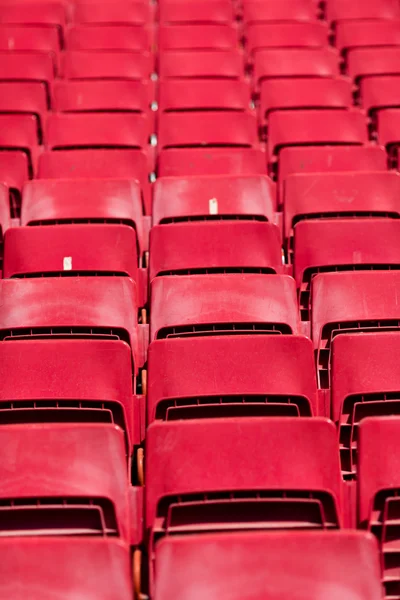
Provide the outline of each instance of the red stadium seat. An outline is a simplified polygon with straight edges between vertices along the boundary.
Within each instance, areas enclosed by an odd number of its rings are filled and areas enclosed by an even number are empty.
[[[363,218],[371,217],[375,218],[384,217],[394,219],[400,218],[400,175],[396,173],[380,171],[372,172],[358,172],[294,174],[286,179],[285,186],[284,209],[284,227],[285,237],[290,241],[293,235],[293,228],[299,221],[312,219]]]
[[[153,225],[173,223],[184,221],[230,220],[242,220],[273,221],[274,217],[275,197],[275,187],[272,181],[266,176],[206,176],[185,178],[177,177],[162,177],[157,180],[154,186],[153,201]]]
[[[335,77],[339,75],[339,59],[337,51],[331,48],[302,48],[298,49],[290,48],[285,48],[281,49],[274,49],[260,50],[255,54],[254,65],[254,80],[257,87],[262,80],[274,78],[315,77]]]
[[[381,590],[379,557],[376,542],[371,534],[353,531],[333,532],[278,532],[263,532],[213,533],[188,536],[171,536],[160,541],[155,551],[155,600],[183,600],[191,594],[193,589],[200,590],[205,596],[228,597],[245,597],[251,587],[253,596],[270,600],[277,600],[283,597],[299,600],[305,592],[308,598],[331,595],[338,588],[343,600],[360,599],[370,600],[381,599]]]
[[[350,50],[357,48],[367,47],[400,46],[400,20],[380,20],[360,21],[356,20],[341,22],[337,25],[335,35],[335,46],[342,52],[346,53]]]
[[[340,447],[342,469],[347,479],[355,475],[357,459],[357,441],[359,424],[365,417],[391,415],[400,414],[400,374],[397,358],[400,347],[400,333],[387,333],[371,334],[365,333],[361,335],[342,335],[334,339],[332,346],[331,394],[332,398],[331,417],[339,427]]]
[[[53,179],[51,180],[35,180],[27,183],[24,189],[21,216],[21,225],[48,225],[93,223],[122,224],[134,228],[141,253],[147,248],[144,235],[142,219],[142,202],[138,182],[125,180],[99,179]]]
[[[355,109],[347,111],[327,110],[298,110],[278,111],[271,114],[268,126],[268,159],[271,165],[278,157],[283,148],[292,146],[349,145],[362,145],[368,141],[368,135],[365,116],[363,112]]]
[[[195,52],[182,50],[171,50],[160,53],[159,58],[159,74],[161,78],[180,78],[191,79],[202,78],[239,79],[243,77],[244,67],[243,55],[239,52],[234,50],[199,50]]]
[[[358,457],[358,517],[360,526],[368,529],[377,536],[380,543],[381,557],[381,564],[386,597],[392,597],[397,595],[399,587],[399,560],[398,543],[399,539],[398,526],[398,489],[400,485],[398,477],[398,457],[400,434],[400,419],[395,417],[366,418],[360,425],[359,430]]]
[[[179,80],[168,79],[160,82],[159,88],[158,107],[161,112],[204,110],[227,110],[244,111],[248,109],[250,105],[250,90],[247,82],[234,80],[194,80],[189,83],[185,79]]]
[[[83,149],[103,149],[107,148],[122,149],[126,148],[135,149],[142,149],[146,147],[149,141],[150,133],[149,121],[143,115],[129,114],[112,114],[108,115],[96,114],[65,114],[50,114],[47,123],[47,129],[45,137],[47,148],[52,150]]]
[[[21,153],[27,161],[29,173],[31,176],[33,173],[39,142],[37,122],[34,115],[24,114],[0,114],[0,149],[3,151],[17,151]]]
[[[12,600],[18,600],[24,595],[33,600],[43,600],[43,589],[53,598],[67,593],[76,598],[83,595],[87,599],[107,600],[110,588],[117,594],[119,600],[130,600],[133,596],[130,552],[125,543],[120,540],[64,537],[50,538],[42,537],[26,538],[17,537],[1,539],[0,546],[0,594]]]
[[[266,175],[266,159],[265,154],[261,149],[245,148],[233,148],[201,148],[169,149],[158,154],[158,176],[184,177],[189,176],[210,176],[214,175],[219,176],[231,176]]]
[[[89,24],[95,23],[105,25],[145,24],[147,24],[150,18],[150,7],[148,3],[143,1],[118,1],[111,2],[103,2],[81,1],[76,3],[74,7],[74,20],[76,23]]]
[[[394,0],[369,0],[367,3],[362,0],[356,0],[349,2],[346,0],[328,0],[326,7],[326,12],[325,17],[330,22],[336,23],[341,21],[354,20],[393,19],[398,19],[400,16],[400,11],[398,3]]]
[[[160,2],[158,9],[160,23],[167,24],[217,24],[230,23],[234,20],[233,7],[232,3],[228,0],[197,1],[188,3],[172,1]]]
[[[4,258],[3,273],[5,278],[17,277],[22,278],[65,276],[125,276],[131,278],[138,283],[138,252],[136,236],[133,228],[126,225],[104,225],[81,224],[77,225],[65,225],[34,227],[20,227],[11,229],[4,242]]]
[[[192,50],[196,49],[203,50],[225,50],[234,49],[238,43],[237,31],[233,26],[226,24],[216,24],[214,25],[161,25],[159,29],[158,38],[158,43],[160,52],[167,50],[175,50],[179,49],[188,50]]]
[[[300,22],[315,21],[317,14],[316,7],[308,0],[282,0],[279,2],[260,2],[257,0],[246,0],[243,4],[243,19],[246,24],[262,22],[275,22],[279,23],[289,21]]]
[[[151,284],[151,340],[168,338],[208,336],[222,334],[226,335],[265,334],[299,334],[295,281],[286,275],[233,274],[222,277],[218,275],[172,276],[156,277]]]
[[[158,144],[161,149],[177,148],[212,147],[254,147],[258,146],[257,125],[255,115],[248,113],[238,113],[211,111],[204,114],[199,119],[199,113],[164,113],[160,119],[158,133]]]
[[[306,22],[294,23],[290,22],[282,23],[257,23],[248,25],[245,31],[245,42],[247,50],[250,53],[267,48],[318,48],[327,46],[329,31],[327,24],[315,21],[316,22]]]
[[[128,456],[133,445],[135,426],[132,382],[131,359],[129,347],[117,341],[103,340],[50,340],[4,342],[0,343],[0,373],[2,384],[0,391],[0,426],[8,425],[42,423],[112,423],[119,426],[124,432],[126,440],[126,452]]]
[[[342,271],[389,270],[400,270],[400,247],[398,241],[400,237],[400,219],[351,219],[327,219],[302,221],[294,226],[294,275],[299,293],[299,301],[302,320],[308,320],[311,308],[310,301],[310,291],[312,279],[319,273]],[[375,240],[385,240],[384,244],[374,243]]]
[[[0,152],[0,183],[7,186],[9,194],[10,206],[10,213],[12,218],[19,218],[20,214],[22,188],[25,183],[30,177],[28,157],[19,151]]]
[[[91,179],[95,178],[102,179],[125,179],[129,181],[135,180],[139,183],[142,193],[143,208],[149,213],[151,205],[148,175],[149,170],[147,158],[143,152],[138,150],[120,150],[114,149],[98,150],[79,150],[75,151],[71,150],[49,152],[45,152],[40,156],[38,166],[38,177],[42,179]]]
[[[63,42],[63,30],[65,27],[67,17],[65,7],[60,3],[52,1],[42,1],[38,2],[22,2],[2,3],[0,10],[0,24],[18,24],[27,26],[27,37],[30,37],[30,30],[32,26],[45,26],[55,30],[58,34],[61,45]]]
[[[148,79],[154,70],[153,59],[150,54],[142,52],[112,51],[70,51],[65,53],[64,59],[62,65],[63,76],[67,79],[110,79],[114,80],[123,79],[130,79],[137,80]]]
[[[150,44],[149,33],[144,27],[131,25],[110,25],[87,24],[83,25],[74,25],[67,31],[66,38],[66,45],[69,50],[100,50],[107,51],[119,50],[142,51],[150,50]]]
[[[129,112],[150,113],[150,93],[146,83],[132,80],[110,81],[93,80],[87,81],[70,81],[59,80],[53,85],[52,102],[54,111],[61,112]]]
[[[46,91],[40,83],[19,82],[0,82],[0,113],[15,113],[30,114],[34,116],[37,122],[38,138],[39,144],[42,140],[42,132],[47,110],[47,100]]]
[[[400,101],[399,97],[400,91],[400,72],[399,75],[379,76],[368,77],[363,80],[360,85],[360,98],[363,108],[368,111],[371,116],[375,118],[377,112],[383,109],[400,107]]]
[[[379,112],[377,118],[377,134],[379,143],[386,147],[389,157],[389,165],[397,169],[398,161],[398,152],[400,144],[400,109],[387,109]]]
[[[357,48],[353,50],[349,54],[347,62],[347,72],[357,83],[366,78],[376,75],[385,75],[400,74],[400,47],[373,48]]]
[[[53,60],[50,54],[34,52],[0,51],[0,82],[10,81],[19,82],[40,82],[46,90],[49,98],[50,96],[50,86],[54,78],[54,67]]]
[[[254,416],[309,416],[318,414],[317,393],[312,343],[304,337],[290,336],[223,336],[210,338],[206,337],[155,341],[149,347],[148,368],[147,423],[156,420],[176,420],[196,418]]]
[[[285,148],[280,152],[278,168],[278,174],[279,184],[278,188],[280,203],[283,202],[285,185],[290,175],[304,173],[330,173],[354,171],[364,172],[373,171],[387,171],[387,157],[383,147],[371,146],[337,146],[303,147],[293,147]]]
[[[1,341],[50,339],[61,338],[74,339],[117,339],[130,345],[133,357],[135,373],[138,367],[139,355],[136,296],[136,287],[133,281],[127,278],[106,277],[76,278],[47,278],[19,280],[18,279],[0,280],[0,290],[2,309],[0,319],[0,337]]]
[[[329,384],[330,357],[332,340],[338,335],[349,333],[382,332],[393,330],[399,331],[400,313],[400,308],[397,298],[398,289],[400,282],[400,272],[396,271],[325,273],[316,275],[312,280],[311,291],[311,332],[317,354],[317,370],[320,387],[327,388]]]
[[[129,543],[130,535],[129,492],[123,432],[118,426],[106,424],[52,424],[15,425],[0,427],[0,437],[3,453],[0,469],[2,484],[0,492],[1,504],[0,530],[3,536],[40,535],[116,536]]]
[[[146,516],[145,528],[151,535],[150,558],[154,557],[155,542],[165,535],[206,533],[219,530],[234,531],[240,529],[295,529],[336,528],[341,525],[342,489],[336,431],[333,423],[321,418],[255,418],[235,418],[199,419],[175,422],[155,422],[148,427],[146,447]]]
[[[351,107],[353,102],[351,82],[344,78],[295,78],[283,79],[267,79],[262,81],[260,88],[260,112],[261,118],[268,117],[270,113],[277,110],[298,109],[346,109]]]
[[[60,49],[60,43],[58,33],[55,29],[50,29],[45,26],[30,26],[29,28],[18,25],[0,25],[0,51],[30,51],[41,52],[51,54],[55,64],[58,64],[58,53]]]
[[[276,226],[265,222],[218,221],[209,223],[198,222],[186,223],[176,223],[170,226],[160,225],[153,227],[150,234],[149,281],[158,276],[177,275],[244,273],[282,273],[282,256],[279,231]]]

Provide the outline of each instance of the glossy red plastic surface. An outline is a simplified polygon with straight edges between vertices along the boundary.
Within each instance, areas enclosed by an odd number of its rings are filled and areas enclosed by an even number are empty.
[[[215,176],[233,176],[266,175],[266,160],[265,153],[260,149],[231,147],[227,148],[181,148],[177,149],[171,148],[158,154],[158,177]]]
[[[374,76],[366,78],[361,82],[360,89],[360,96],[363,108],[373,114],[377,111],[382,109],[400,107],[399,97],[400,85],[400,75],[381,76]]]
[[[49,87],[54,78],[54,68],[52,56],[48,53],[36,52],[24,52],[12,51],[14,52],[0,51],[0,81],[34,81],[42,83]]]
[[[365,21],[353,20],[341,22],[337,25],[335,33],[335,45],[342,51],[347,51],[358,47],[387,46],[396,46],[400,45],[400,20],[375,20]]]
[[[156,419],[171,420],[217,416],[286,416],[309,416],[317,414],[317,392],[312,343],[304,337],[284,336],[226,336],[154,341],[149,347],[148,360],[148,385],[147,412],[148,424]]]
[[[400,74],[400,48],[396,47],[373,48],[356,48],[349,53],[347,64],[347,72],[351,77],[357,81],[375,75]]]
[[[168,50],[160,53],[159,60],[159,73],[162,78],[183,78],[187,79],[204,78],[240,79],[243,75],[244,65],[243,56],[238,50],[196,50],[196,52],[185,50]]]
[[[0,113],[24,113],[33,114],[37,119],[39,128],[43,128],[47,107],[47,96],[45,88],[41,83],[19,82],[0,82]]]
[[[158,105],[160,111],[222,110],[243,111],[249,108],[250,102],[250,90],[248,85],[245,81],[225,80],[197,80],[191,81],[189,85],[187,80],[165,80],[160,82]]]
[[[236,47],[238,43],[238,39],[237,30],[232,26],[227,24],[185,25],[165,25],[161,24],[159,28],[158,37],[159,51],[182,49],[185,50],[192,50],[197,49],[201,50],[214,49],[223,50],[232,49]]]
[[[250,334],[254,332],[274,334],[285,333],[299,333],[295,284],[294,279],[283,275],[233,274],[222,277],[218,275],[172,276],[155,278],[151,285],[151,339],[183,336],[216,335],[220,332],[227,334]]]
[[[150,50],[150,41],[148,32],[144,27],[131,25],[120,25],[87,24],[83,25],[73,25],[67,32],[66,39],[66,43],[69,50],[96,50],[105,51],[112,50],[143,51]]]
[[[66,52],[62,63],[62,71],[65,78],[70,79],[127,79],[140,80],[149,78],[154,69],[153,60],[150,54],[143,52],[115,51],[82,51],[77,50]]]
[[[308,0],[282,0],[279,2],[262,2],[251,0],[246,0],[243,4],[243,18],[246,23],[259,22],[281,22],[292,21],[296,22],[313,21],[316,17],[316,9],[312,2]]]
[[[141,24],[146,24],[150,17],[150,12],[148,3],[141,1],[123,1],[117,0],[111,3],[107,2],[102,2],[82,1],[75,4],[73,17],[75,22],[89,24],[94,23],[108,25]]]
[[[19,25],[0,25],[0,50],[5,51],[32,51],[53,54],[54,60],[60,49],[59,35],[56,29],[52,29],[46,26],[30,26],[29,28]]]
[[[254,52],[266,48],[318,48],[327,46],[329,31],[327,24],[316,21],[307,23],[308,22],[293,23],[289,22],[276,24],[274,23],[255,23],[248,25],[245,31],[246,48],[250,52]]]
[[[335,22],[345,20],[382,19],[396,19],[400,17],[400,9],[398,3],[394,0],[369,0],[367,3],[362,0],[353,0],[351,3],[346,0],[329,0],[326,9],[326,20]]]

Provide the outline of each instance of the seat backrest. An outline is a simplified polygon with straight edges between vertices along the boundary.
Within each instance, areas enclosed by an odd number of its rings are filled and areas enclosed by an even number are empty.
[[[218,221],[208,222],[176,223],[168,226],[162,225],[153,227],[150,234],[149,281],[157,276],[174,275],[189,275],[213,273],[282,273],[282,255],[279,230],[275,225],[263,222]],[[235,242],[240,238],[240,245]]]
[[[2,309],[0,317],[0,340],[8,341],[26,339],[30,340],[59,338],[118,339],[126,343],[131,347],[135,370],[138,366],[138,346],[136,285],[132,280],[125,277],[91,277],[77,278],[47,278],[20,280],[19,279],[0,280],[0,293]]]
[[[243,5],[243,19],[246,24],[261,22],[275,22],[279,23],[288,21],[301,22],[306,22],[315,20],[317,15],[316,7],[308,0],[282,0],[278,3],[272,2],[260,2],[257,0],[247,0]]]
[[[225,176],[238,175],[242,176],[255,175],[266,175],[266,158],[263,149],[234,147],[224,148],[205,148],[199,147],[197,148],[174,148],[159,152],[157,169],[159,177],[166,176],[182,177],[191,176]]]
[[[237,46],[238,42],[237,30],[230,24],[189,24],[167,25],[161,24],[159,28],[158,37],[158,46],[160,51],[181,49],[186,50],[202,50],[210,49],[221,50],[233,49]]]
[[[294,22],[272,23],[254,23],[247,26],[245,30],[245,41],[247,51],[251,54],[266,48],[321,48],[328,45],[329,28],[326,23],[315,21],[311,22]]]
[[[223,276],[216,275],[176,276],[156,277],[151,284],[151,303],[150,340],[176,337],[226,334],[233,335],[240,335],[253,333],[294,334],[298,333],[298,320],[295,281],[290,277],[283,275],[232,274]]]
[[[32,600],[42,600],[44,592],[50,597],[56,597],[68,593],[77,598],[82,594],[88,599],[106,600],[111,586],[119,600],[130,600],[133,596],[130,553],[125,543],[119,540],[63,537],[48,538],[44,537],[16,537],[14,538],[2,538],[0,542],[1,565],[0,570],[0,595],[6,596],[11,600],[16,600],[20,594],[28,596]],[[18,571],[18,583],[15,582],[15,575]],[[82,572],[86,574],[85,578],[81,576]]]
[[[196,50],[196,52],[188,50],[167,50],[159,54],[159,74],[161,78],[183,78],[188,79],[207,78],[239,79],[243,77],[244,67],[243,55],[236,50]]]
[[[115,423],[125,432],[127,449],[131,447],[133,437],[132,380],[131,357],[128,346],[117,341],[103,340],[79,340],[53,339],[48,340],[4,342],[0,343],[0,379],[2,383],[0,390],[0,425],[48,422],[80,423],[84,422]]]
[[[154,185],[153,202],[153,225],[173,223],[181,221],[210,220],[246,220],[273,221],[273,214],[275,206],[275,184],[266,176],[247,176],[234,175],[230,176],[174,177],[160,177]]]
[[[307,598],[315,600],[323,595],[328,598],[340,590],[340,597],[344,600],[380,600],[382,593],[380,579],[380,569],[377,544],[372,535],[362,532],[351,531],[333,532],[278,532],[240,532],[204,534],[193,536],[171,537],[161,540],[156,550],[155,571],[155,600],[184,600],[192,589],[200,589],[204,595],[227,599],[235,596],[244,597],[251,587],[253,597],[274,600],[284,597],[299,600],[307,593]],[[302,583],[299,590],[299,577]],[[240,576],[231,576],[237,572]]]
[[[186,418],[201,418],[213,416],[260,416],[264,415],[283,416],[307,416],[318,414],[316,381],[313,354],[311,342],[304,337],[284,336],[226,336],[154,341],[149,347],[148,360],[148,377],[147,416],[149,424],[156,419],[171,420]]]
[[[128,2],[119,0],[112,3],[101,2],[97,3],[83,1],[75,4],[74,7],[73,20],[77,23],[89,24],[94,23],[105,25],[143,24],[147,24],[150,18],[150,8],[147,2],[134,0]]]
[[[67,31],[66,36],[66,45],[69,50],[110,50],[145,51],[150,50],[150,38],[148,30],[144,27],[139,25],[108,25],[95,23],[95,24],[72,25]]]
[[[129,541],[129,526],[128,481],[123,432],[118,426],[105,424],[41,424],[4,426],[0,428],[0,437],[3,453],[0,469],[2,483],[1,491],[0,529],[3,535],[34,535],[91,535],[116,536]]]
[[[371,48],[356,48],[349,53],[347,64],[347,73],[357,82],[370,76],[377,75],[400,74],[399,58],[400,58],[400,47],[387,47],[377,48],[373,47]]]
[[[170,533],[193,533],[213,530],[245,528],[267,529],[276,527],[279,521],[279,528],[338,527],[341,521],[341,484],[335,425],[324,418],[243,418],[200,419],[174,422],[155,422],[147,429],[146,454],[146,496],[145,526],[156,537]]]
[[[244,111],[248,109],[250,104],[250,90],[247,82],[243,81],[225,79],[221,80],[207,80],[195,79],[189,83],[186,79],[167,79],[161,81],[159,88],[158,107],[161,112],[177,112],[199,110],[221,110]]]
[[[176,1],[161,2],[158,8],[159,22],[167,24],[220,24],[234,22],[233,6],[229,0],[212,0],[210,1],[199,1],[187,3]]]
[[[349,20],[378,19],[395,19],[399,18],[400,14],[399,6],[395,0],[369,0],[368,4],[360,0],[356,0],[350,3],[345,0],[330,0],[326,8],[326,19],[330,22],[337,22]]]
[[[335,45],[343,52],[347,52],[352,49],[360,47],[387,46],[396,46],[400,45],[400,20],[371,20],[367,21],[351,20],[338,23],[335,32]]]
[[[128,79],[137,80],[148,79],[154,70],[153,58],[149,53],[141,52],[117,51],[86,51],[72,50],[64,53],[62,64],[62,73],[66,79]]]

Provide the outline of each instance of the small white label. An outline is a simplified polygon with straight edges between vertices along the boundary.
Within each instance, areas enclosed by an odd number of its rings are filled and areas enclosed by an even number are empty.
[[[213,198],[209,200],[209,214],[212,215],[217,215],[218,213],[218,200],[215,198]]]
[[[63,269],[64,271],[68,271],[72,270],[72,257],[64,257],[63,262]]]

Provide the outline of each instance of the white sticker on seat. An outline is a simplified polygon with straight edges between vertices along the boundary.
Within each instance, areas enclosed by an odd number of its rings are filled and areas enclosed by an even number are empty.
[[[72,257],[64,257],[63,262],[63,270],[66,271],[72,270]]]
[[[218,200],[215,198],[213,198],[209,200],[209,214],[212,215],[217,215],[218,213]]]

